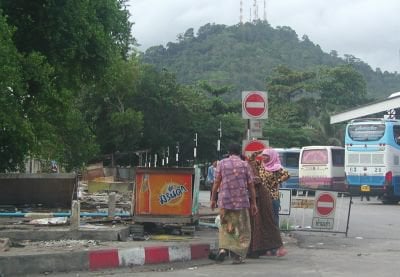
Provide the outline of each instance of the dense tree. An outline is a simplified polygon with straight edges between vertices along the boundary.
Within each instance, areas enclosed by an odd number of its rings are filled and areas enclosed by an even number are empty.
[[[124,7],[125,0],[83,1],[74,0],[68,1],[40,0],[36,1],[2,0],[0,6],[5,12],[0,17],[0,171],[17,170],[28,155],[46,160],[56,159],[69,171],[95,158],[102,159],[110,153],[119,164],[138,165],[133,159],[137,151],[144,150],[162,157],[169,148],[170,164],[174,164],[174,155],[179,146],[180,165],[193,164],[193,149],[197,140],[197,162],[207,162],[226,152],[226,146],[233,142],[239,142],[246,137],[246,121],[241,118],[240,91],[245,90],[267,90],[269,95],[269,117],[264,126],[264,136],[274,147],[287,147],[317,144],[340,144],[343,137],[343,126],[328,124],[330,114],[367,101],[367,90],[363,75],[395,88],[399,81],[398,75],[377,70],[376,74],[359,59],[349,55],[343,60],[334,52],[326,54],[305,35],[300,40],[295,31],[285,26],[274,29],[265,20],[231,26],[208,24],[201,27],[195,35],[192,27],[178,37],[178,42],[170,42],[165,46],[150,47],[141,58],[129,49],[133,42],[130,32],[129,14]],[[221,139],[221,152],[217,154],[217,142]],[[386,88],[376,93],[387,92]]]
[[[324,68],[320,70],[318,83],[317,85],[320,92],[320,103],[324,110],[331,112],[336,110],[337,111],[344,110],[364,103],[369,100],[367,97],[366,88],[366,84],[361,74],[357,72],[354,68],[348,65],[331,68]]]
[[[323,52],[320,46],[313,43],[306,34],[300,39],[294,30],[287,26],[271,27],[267,21],[257,21],[252,23],[248,22],[231,26],[212,24],[207,24],[199,28],[197,35],[192,38],[192,27],[186,31],[190,38],[168,43],[166,48],[159,46],[155,48],[149,48],[144,54],[144,61],[152,64],[160,69],[165,68],[175,73],[179,82],[189,84],[199,81],[204,80],[220,86],[224,84],[232,84],[231,92],[235,92],[232,96],[238,99],[240,90],[262,90],[265,86],[264,79],[272,74],[273,69],[281,65],[295,71],[313,71],[316,66],[324,66],[333,67],[348,64],[364,77],[367,82],[367,95],[371,98],[381,99],[393,92],[400,90],[400,75],[396,73],[388,73],[382,76],[380,72],[375,72],[365,63],[358,58],[347,54],[342,59],[334,49],[329,53]]]
[[[0,9],[0,102],[0,172],[7,170],[14,170],[23,163],[25,155],[29,150],[29,145],[33,143],[34,137],[32,130],[31,124],[25,115],[21,102],[23,103],[28,96],[25,91],[25,85],[23,79],[22,67],[21,63],[22,55],[19,54],[12,41],[12,36],[15,29],[6,24],[6,18],[2,15]]]
[[[128,20],[129,14],[124,7],[125,0],[85,1],[64,1],[42,0],[35,1],[3,0],[0,4],[0,8],[6,17],[2,17],[2,39],[6,44],[4,50],[5,57],[1,57],[1,64],[9,64],[15,71],[13,83],[2,77],[0,81],[10,88],[8,97],[15,101],[13,109],[18,116],[8,123],[12,129],[18,128],[15,139],[21,130],[20,140],[11,140],[12,136],[5,134],[3,149],[10,149],[18,142],[18,152],[11,158],[4,157],[0,170],[13,170],[22,162],[24,157],[32,156],[41,159],[56,159],[67,169],[78,167],[90,158],[96,152],[97,146],[82,113],[85,109],[81,103],[84,88],[94,86],[101,78],[115,59],[128,57],[129,48],[133,42],[130,31],[131,24]],[[115,115],[113,119],[121,124],[125,119]],[[2,99],[2,106],[7,105],[10,99]],[[15,95],[19,99],[12,99]]]

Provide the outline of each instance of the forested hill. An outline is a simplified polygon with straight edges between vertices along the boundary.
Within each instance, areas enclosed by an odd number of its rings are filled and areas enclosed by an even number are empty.
[[[232,85],[232,91],[253,90],[266,90],[266,79],[276,66],[284,65],[296,71],[311,70],[322,65],[331,67],[347,63],[351,63],[354,67],[364,78],[367,84],[368,97],[381,99],[396,91],[400,91],[400,74],[396,73],[383,72],[378,68],[374,71],[369,65],[350,54],[345,54],[343,58],[339,57],[337,51],[333,50],[329,53],[323,52],[319,45],[314,43],[305,35],[300,39],[294,30],[289,27],[281,27],[273,28],[265,21],[259,21],[255,23],[240,24],[232,26],[209,24],[200,27],[195,36],[193,27],[189,29],[183,34],[179,35],[177,43],[169,42],[165,48],[163,45],[150,47],[143,55],[144,62],[152,64],[160,69],[164,68],[176,73],[178,81],[188,84],[201,80],[205,80],[216,85]]]

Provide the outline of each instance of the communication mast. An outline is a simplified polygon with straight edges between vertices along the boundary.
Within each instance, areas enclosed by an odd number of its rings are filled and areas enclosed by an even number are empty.
[[[242,25],[243,21],[243,0],[240,0],[240,22]]]
[[[254,0],[253,4],[254,14],[254,19],[252,20],[257,21],[259,19],[258,14],[258,7],[257,0]]]
[[[264,0],[264,6],[263,17],[263,21],[266,21],[267,20],[266,9],[266,0]]]

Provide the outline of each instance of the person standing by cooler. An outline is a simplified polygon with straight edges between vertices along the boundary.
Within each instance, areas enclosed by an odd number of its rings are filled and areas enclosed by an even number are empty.
[[[249,164],[240,158],[241,148],[240,144],[233,144],[229,146],[229,157],[219,161],[215,173],[215,180],[212,191],[211,209],[215,209],[217,200],[215,195],[219,189],[218,201],[219,213],[221,225],[219,228],[219,252],[215,260],[222,262],[228,253],[230,252],[234,264],[242,263],[247,254],[251,239],[250,218],[249,209],[253,215],[257,213],[255,189],[253,183],[253,175]]]

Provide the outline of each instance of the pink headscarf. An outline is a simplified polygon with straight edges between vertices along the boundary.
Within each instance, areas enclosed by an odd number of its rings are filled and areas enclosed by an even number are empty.
[[[263,160],[262,162],[266,171],[273,172],[277,171],[282,168],[282,166],[280,160],[279,155],[276,150],[275,150],[271,148],[267,148],[263,150],[262,155],[268,155],[270,158],[268,162],[266,162]]]

